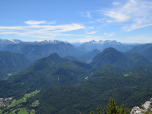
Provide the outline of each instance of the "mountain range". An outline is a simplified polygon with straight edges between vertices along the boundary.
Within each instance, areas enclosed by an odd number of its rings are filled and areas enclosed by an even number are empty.
[[[74,46],[68,43],[67,43],[60,41],[55,41],[51,42],[41,42],[37,43],[39,42],[28,43],[24,42],[26,43],[13,44],[10,44],[3,48],[2,50],[4,51],[8,51],[16,53],[20,53],[26,55],[27,58],[32,62],[33,62],[41,58],[46,57],[53,53],[57,53],[62,57],[70,55],[72,56],[76,56],[81,54],[81,52],[75,49]]]
[[[11,52],[24,54],[31,62],[33,62],[41,58],[46,57],[53,53],[58,53],[61,57],[72,56],[76,57],[79,60],[83,62],[86,62],[93,58],[94,56],[85,60],[87,53],[88,53],[94,50],[94,49],[98,49],[99,51],[103,51],[105,48],[112,47],[118,50],[119,51],[124,51],[124,52],[129,50],[136,45],[130,45],[119,43],[121,42],[107,40],[105,41],[99,40],[101,41],[94,41],[94,40],[89,42],[85,42],[81,45],[77,47],[76,47],[71,44],[70,43],[56,40],[52,41],[42,41],[26,42],[18,40],[5,40],[1,39],[0,42],[0,46],[2,51],[9,51]]]
[[[93,59],[89,64],[81,62],[75,60],[71,61],[65,58],[61,58],[57,53],[51,54],[50,56],[40,59],[36,61],[30,66],[23,71],[13,76],[9,77],[8,82],[14,84],[21,84],[25,87],[30,88],[31,86],[36,87],[50,86],[65,85],[74,85],[79,83],[80,84],[86,81],[85,78],[88,77],[92,77],[92,73],[95,69],[99,69],[97,72],[101,71],[100,70],[101,65],[103,67],[108,65],[109,66],[117,67],[123,70],[124,70],[124,75],[127,70],[138,67],[139,66],[152,67],[151,63],[152,62],[140,54],[124,52],[120,52],[113,48],[108,48],[101,52],[100,53],[98,50],[94,50],[98,52],[99,52]]]
[[[135,44],[130,45],[121,43],[116,41],[117,40],[104,40],[106,41],[98,40],[100,41],[91,40],[93,41],[85,42],[81,45],[80,44],[81,49],[83,47],[87,49],[88,50],[99,49],[97,50],[103,51],[105,48],[112,47],[119,51],[123,51],[124,52],[130,50],[133,46],[134,48]]]
[[[105,107],[109,101],[112,96],[116,100],[118,105],[124,103],[125,108],[131,108],[149,99],[152,95],[152,71],[151,48],[151,44],[139,45],[135,46],[129,50],[126,47],[126,51],[122,51],[118,50],[111,46],[102,50],[97,49],[89,50],[86,48],[89,51],[79,51],[80,47],[75,47],[67,42],[53,41],[46,41],[42,42],[22,42],[15,44],[9,44],[4,47],[1,52],[0,55],[1,64],[0,67],[3,72],[0,75],[6,80],[0,80],[0,98],[4,98],[11,97],[12,101],[8,102],[6,107],[0,107],[0,113],[12,113],[10,112],[18,113],[20,109],[24,107],[24,111],[30,114],[29,110],[34,110],[36,114],[50,114],[48,113],[55,114],[77,114],[81,113],[84,114],[88,114],[92,109],[96,114],[96,108],[99,104],[102,110]],[[41,90],[38,94],[29,98],[24,99],[27,94],[37,90]],[[19,100],[24,97],[23,102],[21,102],[15,105],[11,105],[16,101],[21,101]],[[36,100],[38,103],[34,108],[32,105]],[[12,75],[8,77],[7,73],[12,73]],[[116,40],[114,43],[117,45],[121,45],[121,43],[116,44]],[[6,74],[8,79],[4,78],[6,76],[2,74]],[[30,63],[28,59],[30,59]],[[10,51],[3,51],[8,50]]]
[[[6,46],[9,44],[14,44],[21,43],[23,41],[16,39],[10,40],[4,39],[0,39],[0,50],[1,50]]]

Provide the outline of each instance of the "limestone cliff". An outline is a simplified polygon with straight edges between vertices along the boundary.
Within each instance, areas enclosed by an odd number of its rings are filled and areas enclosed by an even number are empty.
[[[141,107],[140,109],[138,106],[133,107],[133,108],[130,113],[131,114],[152,114],[152,99],[151,97],[150,101],[146,101]]]

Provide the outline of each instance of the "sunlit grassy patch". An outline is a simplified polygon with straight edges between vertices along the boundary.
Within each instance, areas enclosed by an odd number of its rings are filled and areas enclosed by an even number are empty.
[[[126,76],[128,76],[128,74],[123,75]]]
[[[10,106],[8,102],[7,105],[2,111],[0,108],[0,114],[2,114],[4,110],[9,109],[10,109],[12,110],[11,111],[9,114],[16,114],[16,111],[18,111],[18,114],[29,114],[29,112],[25,110],[27,109],[25,108],[18,108],[21,107],[21,106],[24,101],[25,103],[27,99],[31,97],[36,95],[36,94],[40,92],[40,90],[36,90],[28,94],[26,94],[21,98],[18,100],[14,99],[12,103],[11,102]],[[36,100],[32,103],[32,107],[33,105],[34,107],[38,105],[40,103],[38,102],[40,101]],[[35,110],[31,110],[30,113],[30,114],[34,114]],[[10,108],[12,108],[12,107],[16,107],[12,109]]]

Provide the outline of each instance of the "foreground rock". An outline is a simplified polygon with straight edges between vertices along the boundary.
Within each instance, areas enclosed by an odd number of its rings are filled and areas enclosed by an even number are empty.
[[[136,106],[131,110],[130,114],[144,114],[145,112],[149,112],[150,113],[151,112],[152,114],[152,99],[151,97],[150,101],[146,101],[141,107],[140,109],[138,106]]]

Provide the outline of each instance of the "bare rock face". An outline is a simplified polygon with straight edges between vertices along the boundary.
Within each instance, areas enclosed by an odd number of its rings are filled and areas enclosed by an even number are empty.
[[[152,102],[152,97],[150,100],[151,104]]]
[[[140,107],[136,106],[131,110],[130,114],[143,114],[141,113],[145,111],[144,110],[139,108]]]
[[[144,109],[145,110],[151,109],[150,104],[152,103],[150,101],[146,101],[142,106]]]
[[[150,101],[146,101],[142,106],[142,109],[137,106],[133,107],[133,108],[130,113],[131,114],[142,114],[147,111],[150,110],[152,111],[152,99],[151,97]]]

